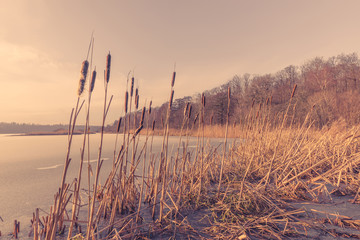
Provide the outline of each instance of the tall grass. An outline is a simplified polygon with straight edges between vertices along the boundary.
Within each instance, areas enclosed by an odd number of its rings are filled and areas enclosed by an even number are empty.
[[[298,126],[292,125],[293,117],[288,116],[291,108],[296,107],[293,101],[296,85],[289,99],[288,107],[281,117],[282,121],[271,120],[271,98],[255,107],[255,102],[243,123],[235,125],[230,123],[228,118],[225,126],[207,126],[204,119],[212,117],[205,115],[205,96],[202,97],[202,105],[199,111],[194,113],[191,102],[185,105],[181,128],[176,130],[172,129],[170,120],[174,93],[176,72],[174,71],[170,83],[170,95],[162,132],[162,144],[160,154],[154,154],[152,147],[155,133],[151,101],[147,112],[145,106],[139,111],[139,91],[137,87],[134,94],[134,77],[131,78],[130,90],[126,85],[125,95],[124,116],[120,117],[114,148],[114,157],[111,170],[104,173],[107,179],[101,184],[99,179],[102,163],[102,150],[105,124],[112,98],[108,102],[107,93],[110,76],[111,56],[109,52],[104,76],[105,94],[102,126],[96,172],[93,180],[88,179],[87,194],[89,200],[87,204],[80,204],[81,174],[81,163],[78,178],[68,182],[65,177],[71,162],[69,156],[72,143],[72,135],[82,104],[79,103],[86,77],[85,62],[82,68],[77,102],[70,121],[69,138],[64,170],[59,190],[48,215],[43,216],[41,224],[37,213],[33,224],[35,238],[44,239],[53,239],[66,233],[69,239],[147,239],[157,235],[176,238],[216,238],[221,239],[272,238],[303,237],[307,234],[303,229],[316,227],[301,219],[304,210],[294,208],[286,201],[299,200],[322,201],[324,197],[331,200],[331,193],[340,192],[354,195],[354,202],[358,201],[360,181],[359,172],[360,129],[356,127],[349,129],[339,124],[328,129],[318,130],[313,127],[313,121],[309,114],[303,124]],[[89,125],[89,111],[93,84],[91,82],[81,158],[82,164]],[[169,147],[169,136],[172,132],[179,136],[177,147],[171,154]],[[209,137],[217,136],[223,138],[221,146],[211,146]],[[191,139],[197,139],[195,151],[188,146]],[[227,117],[229,114],[231,89],[229,87]],[[79,214],[81,208],[87,208],[87,214]],[[192,113],[196,115],[195,120],[190,122]],[[66,229],[64,222],[70,222],[70,227]],[[201,225],[193,219],[200,217]],[[133,96],[135,109],[131,108]],[[233,144],[227,144],[231,137]]]

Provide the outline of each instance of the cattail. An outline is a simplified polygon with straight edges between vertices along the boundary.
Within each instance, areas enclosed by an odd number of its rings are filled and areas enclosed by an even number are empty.
[[[135,98],[135,105],[136,109],[138,109],[139,101],[139,95],[136,95]]]
[[[140,125],[139,128],[137,128],[135,132],[133,137],[137,136],[143,128],[143,125]]]
[[[118,122],[117,131],[118,133],[120,130],[122,120],[122,117],[120,117]]]
[[[154,131],[155,127],[155,120],[153,120],[152,127],[152,131]]]
[[[164,126],[164,121],[162,117],[161,119],[161,124],[163,128]]]
[[[135,95],[134,99],[136,110],[138,107],[138,102],[137,99],[138,101],[138,96],[136,95]]]
[[[96,70],[96,68],[92,73],[92,77],[90,87],[90,92],[93,92],[94,87],[97,73]]]
[[[229,85],[228,90],[228,99],[230,99],[231,95],[231,89]]]
[[[125,98],[125,115],[128,111],[128,96],[129,98],[128,94],[129,95],[128,92],[129,91],[126,91]]]
[[[187,111],[188,113],[189,106],[189,102],[187,102],[184,109],[184,114],[183,112],[184,116],[186,116]]]
[[[195,118],[194,119],[194,124],[195,124],[198,118],[199,114],[196,114]]]
[[[108,53],[106,61],[106,66],[105,79],[108,84],[110,77],[111,59],[111,56],[109,51],[109,55]]]
[[[85,80],[81,79],[79,82],[78,92],[78,96],[80,96],[82,93],[84,89],[85,84]]]
[[[213,123],[214,116],[212,115],[210,119],[210,125],[214,124]]]
[[[252,109],[255,103],[255,99],[253,99],[251,107]]]
[[[262,105],[262,103],[260,103],[259,106],[259,110],[257,111],[261,111]]]
[[[269,100],[269,98],[267,98],[266,101],[266,106],[268,106]]]
[[[176,73],[174,70],[173,75],[172,82],[171,83],[171,87],[174,87],[175,81]]]
[[[88,70],[89,63],[86,59],[85,61],[83,61],[81,70],[80,74],[80,78],[78,91],[78,95],[79,97],[82,93],[84,89],[86,79]]]
[[[298,84],[295,84],[291,95],[291,98],[293,98],[296,91],[297,85]]]
[[[188,117],[190,120],[191,116],[192,110],[192,105],[190,105],[188,113]]]
[[[147,107],[143,107],[141,118],[140,125],[143,125],[144,121],[145,114],[146,108]]]
[[[272,105],[272,101],[273,97],[272,95],[270,98],[270,105]]]
[[[174,94],[174,90],[172,90],[169,103],[169,108],[173,107],[172,106],[173,98]]]
[[[133,96],[134,82],[134,77],[132,77],[131,83],[130,96],[132,97]]]
[[[148,114],[150,115],[151,114],[152,106],[152,99],[149,104]]]
[[[206,101],[204,93],[202,93],[202,106],[205,107],[206,102],[204,101]]]

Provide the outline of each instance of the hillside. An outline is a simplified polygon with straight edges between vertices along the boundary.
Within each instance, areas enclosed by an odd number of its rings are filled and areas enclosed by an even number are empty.
[[[348,126],[359,124],[360,111],[357,105],[360,99],[360,61],[356,52],[348,55],[343,54],[326,59],[319,57],[310,60],[299,66],[291,65],[273,74],[255,75],[248,74],[236,75],[230,80],[221,86],[208,90],[203,93],[206,99],[204,119],[205,125],[220,125],[225,124],[227,104],[227,88],[231,88],[230,123],[234,125],[243,123],[246,117],[251,110],[255,118],[265,106],[270,112],[271,119],[275,119],[273,124],[275,125],[277,117],[284,112],[295,84],[297,88],[293,105],[289,112],[292,117],[287,124],[301,124],[308,114],[315,127],[320,128],[331,125],[335,121],[344,120]],[[192,105],[192,121],[196,120],[201,104],[201,94],[197,93],[192,96],[188,96],[174,100],[169,124],[173,128],[180,128],[185,107],[188,102]],[[162,123],[165,118],[168,103],[165,103],[153,109],[150,124],[155,121],[156,128],[162,128]],[[118,120],[106,128],[109,131],[116,131]],[[140,120],[141,109],[136,114]],[[147,125],[147,120],[145,120],[145,128]]]

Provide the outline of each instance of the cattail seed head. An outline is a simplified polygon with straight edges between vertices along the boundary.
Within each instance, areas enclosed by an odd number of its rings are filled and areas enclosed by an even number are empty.
[[[105,79],[108,84],[110,78],[110,74],[111,62],[111,55],[109,51],[109,55],[108,53],[106,60],[106,64]]]
[[[135,91],[135,97],[134,102],[135,100],[135,105],[136,109],[138,109],[139,101],[138,88],[136,88]]]
[[[269,100],[269,98],[267,98],[266,101],[266,106],[268,106]]]
[[[133,96],[134,84],[134,77],[132,77],[131,82],[130,94],[131,98]]]
[[[169,108],[173,107],[172,106],[173,98],[174,94],[174,90],[172,90],[169,102]]]
[[[126,91],[125,96],[125,113],[129,112],[128,111],[128,98],[129,96],[128,91]]]
[[[152,99],[149,104],[148,114],[150,115],[151,114],[152,106]]]
[[[255,103],[255,99],[253,99],[251,107],[252,109]]]
[[[141,118],[140,125],[143,125],[144,121],[145,114],[146,110],[146,107],[143,107]]]
[[[92,75],[90,87],[90,92],[94,92],[93,91],[95,85],[96,75],[97,75],[96,68],[92,73]]]
[[[117,131],[119,133],[121,125],[122,119],[122,117],[120,117],[118,122]]]
[[[155,127],[155,120],[153,120],[152,127],[152,131],[154,131]]]
[[[135,95],[135,103],[136,111],[138,109],[139,101],[139,95]]]
[[[202,106],[205,107],[206,101],[204,93],[202,93]]]
[[[88,71],[89,62],[86,60],[84,62],[83,60],[81,71],[81,78],[82,78],[86,79]]]
[[[291,98],[293,98],[297,88],[297,84],[295,84],[291,95]]]
[[[79,83],[78,92],[78,96],[79,96],[83,93],[85,84],[85,80],[84,79],[80,79]]]
[[[189,108],[189,102],[187,102],[184,109],[184,114],[183,112],[184,116],[186,116],[187,113]]]
[[[192,105],[190,105],[188,113],[188,118],[190,119],[191,118],[192,110]]]
[[[229,85],[228,90],[228,99],[230,99],[231,95],[231,89]]]
[[[137,128],[135,132],[133,137],[137,136],[143,128],[143,125],[140,125],[139,128]]]
[[[171,87],[174,87],[175,81],[176,73],[174,70],[171,84]]]
[[[88,71],[89,62],[86,60],[84,61],[83,61],[80,74],[80,78],[78,90],[78,96],[79,96],[83,93],[86,79]]]
[[[198,118],[199,114],[196,114],[195,119],[194,117],[194,122],[193,123],[195,124]]]

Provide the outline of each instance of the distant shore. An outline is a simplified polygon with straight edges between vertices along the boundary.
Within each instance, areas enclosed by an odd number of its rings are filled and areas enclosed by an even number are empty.
[[[44,136],[61,135],[68,135],[68,131],[66,130],[59,130],[57,131],[52,131],[46,132],[48,131],[38,132],[31,132],[27,133],[15,134],[9,135],[12,136]],[[74,131],[73,135],[81,135],[85,133],[82,131]],[[97,132],[89,132],[89,134],[94,134]]]

